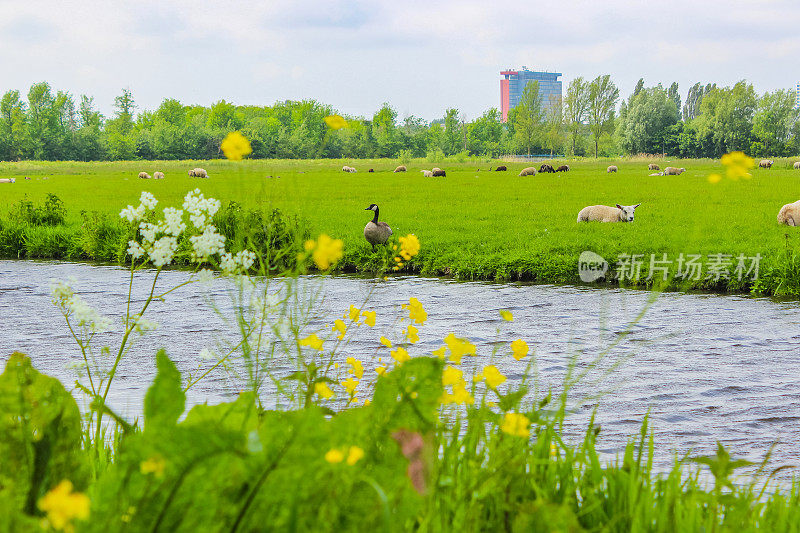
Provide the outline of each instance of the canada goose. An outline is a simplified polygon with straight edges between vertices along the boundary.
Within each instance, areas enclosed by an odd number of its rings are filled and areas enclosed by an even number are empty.
[[[388,239],[392,234],[392,231],[388,224],[382,221],[378,222],[379,212],[379,207],[374,203],[364,210],[374,211],[374,216],[372,220],[367,223],[364,229],[364,235],[366,239],[372,246],[374,252],[376,244],[385,244]]]

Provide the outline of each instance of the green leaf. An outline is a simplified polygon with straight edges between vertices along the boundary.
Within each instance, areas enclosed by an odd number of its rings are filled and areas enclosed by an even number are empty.
[[[163,349],[158,352],[156,357],[157,365],[157,374],[155,379],[146,394],[144,402],[144,409],[145,427],[161,425],[175,425],[185,408],[185,395],[181,386],[181,376],[177,368]]]

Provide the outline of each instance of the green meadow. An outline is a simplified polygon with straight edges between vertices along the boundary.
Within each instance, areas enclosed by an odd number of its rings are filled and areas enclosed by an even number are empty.
[[[402,271],[462,279],[523,280],[550,283],[578,283],[578,256],[586,249],[602,255],[614,268],[621,254],[642,254],[641,276],[604,283],[647,286],[651,255],[669,262],[670,280],[659,287],[767,294],[797,294],[800,289],[795,229],[776,224],[779,207],[800,198],[800,171],[791,170],[792,159],[777,160],[772,170],[753,169],[753,179],[709,184],[708,175],[725,172],[718,160],[599,160],[553,161],[554,165],[569,163],[571,172],[521,177],[517,173],[528,164],[484,159],[430,162],[423,159],[409,161],[407,173],[393,173],[397,160],[297,160],[144,162],[28,162],[0,164],[0,177],[17,177],[16,184],[0,184],[0,224],[11,225],[13,206],[24,200],[40,205],[49,193],[60,197],[68,213],[61,229],[27,229],[32,233],[15,247],[7,244],[0,228],[0,253],[7,257],[49,257],[73,259],[116,260],[120,257],[96,257],[91,251],[69,250],[66,244],[85,222],[85,213],[106,213],[109,223],[126,204],[137,205],[141,191],[151,191],[159,200],[159,207],[179,206],[186,192],[198,186],[205,195],[264,212],[277,208],[285,215],[295,216],[311,235],[325,233],[345,240],[345,258],[337,267],[344,271],[369,271],[375,259],[361,232],[372,214],[363,210],[371,203],[379,204],[381,218],[392,226],[395,237],[414,232],[423,244],[422,253]],[[577,212],[586,205],[640,204],[633,224],[576,223]],[[704,268],[691,279],[673,279],[680,255],[700,254]],[[749,270],[756,255],[760,255],[758,281],[736,275],[737,256],[744,255]],[[710,254],[727,256],[729,277],[706,274]],[[680,176],[649,176],[649,162],[687,168]],[[441,166],[448,172],[445,178],[425,178],[419,170]],[[138,180],[139,171],[165,171],[165,180]],[[210,180],[188,178],[187,170],[197,166],[207,169]],[[618,165],[619,173],[606,174],[608,164]],[[341,172],[344,164],[355,166],[357,173]],[[508,166],[508,172],[489,171],[502,163]],[[62,244],[49,246],[40,240],[56,240]]]

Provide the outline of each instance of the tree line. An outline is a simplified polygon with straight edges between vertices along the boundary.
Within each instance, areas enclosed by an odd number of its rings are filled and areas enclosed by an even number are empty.
[[[457,108],[446,109],[443,117],[429,122],[413,115],[402,118],[386,103],[370,117],[345,117],[349,127],[330,131],[323,118],[337,112],[332,106],[312,100],[278,102],[271,106],[238,106],[223,100],[209,106],[185,105],[175,99],[165,99],[156,110],[138,110],[133,95],[127,89],[115,98],[112,117],[103,116],[96,108],[93,98],[85,95],[76,98],[64,91],[54,91],[46,81],[32,85],[25,97],[17,90],[7,91],[0,100],[0,160],[135,160],[209,159],[221,157],[220,143],[230,131],[240,131],[251,140],[254,158],[317,158],[430,157],[462,155],[497,156],[509,154],[558,154],[594,156],[646,153],[683,157],[716,157],[737,149],[754,156],[784,156],[800,154],[800,114],[791,89],[757,94],[751,84],[743,80],[730,87],[694,84],[682,101],[677,83],[647,87],[641,79],[629,97],[620,101],[619,90],[608,74],[589,80],[579,77],[570,82],[563,97],[544,102],[534,81],[526,85],[518,105],[509,111],[507,123],[495,107],[469,122]]]

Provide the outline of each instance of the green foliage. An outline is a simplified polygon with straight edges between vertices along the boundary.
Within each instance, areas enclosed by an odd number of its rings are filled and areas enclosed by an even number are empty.
[[[666,153],[667,131],[679,121],[679,109],[667,91],[659,85],[651,88],[644,88],[630,98],[626,105],[624,102],[617,123],[617,136],[622,148],[628,153]]]
[[[588,89],[588,104],[587,117],[589,128],[592,134],[595,146],[595,157],[598,157],[601,139],[604,133],[613,131],[616,106],[619,96],[619,90],[611,80],[609,75],[602,75],[589,82]]]
[[[518,104],[515,108],[514,119],[514,136],[518,146],[522,147],[530,156],[533,146],[544,144],[541,141],[542,131],[545,114],[542,97],[539,91],[539,85],[538,81],[533,81],[526,84],[524,88]]]
[[[81,416],[76,402],[57,379],[42,375],[32,367],[30,359],[19,353],[14,353],[9,358],[4,371],[0,376],[0,481],[0,514],[23,512],[28,515],[38,515],[37,502],[46,492],[65,479],[71,481],[78,490],[85,490],[89,480],[89,464],[85,452],[81,449],[83,434],[81,426]]]
[[[46,198],[42,205],[36,206],[29,200],[23,199],[10,207],[10,217],[14,222],[39,226],[54,226],[64,224],[67,212],[63,202],[59,197],[51,193],[47,193]]]

